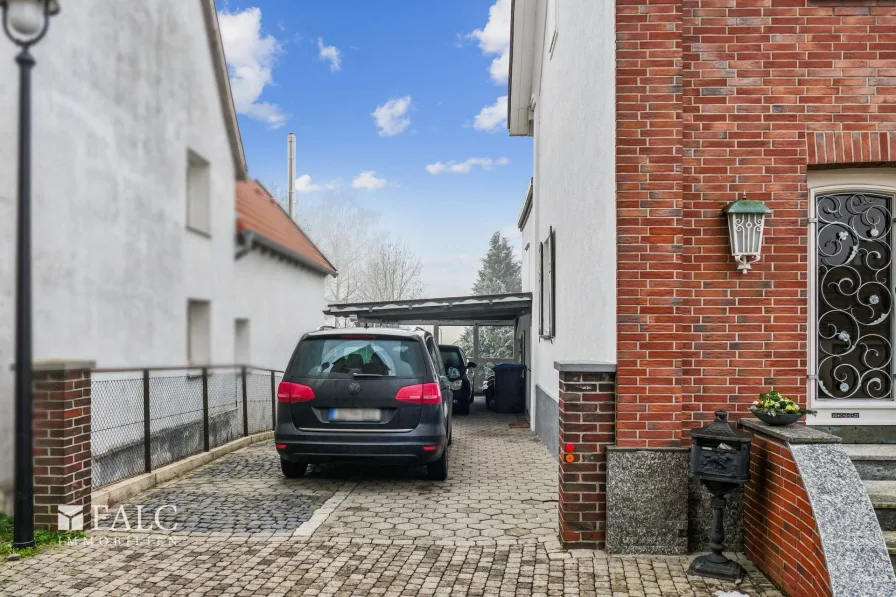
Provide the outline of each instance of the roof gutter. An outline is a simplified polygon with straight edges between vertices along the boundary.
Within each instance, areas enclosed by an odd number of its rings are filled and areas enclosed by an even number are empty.
[[[233,98],[218,20],[215,0],[202,0],[202,8],[206,31],[214,68],[220,102],[231,147],[231,151],[237,180],[246,180],[248,173],[248,167],[244,151]]]
[[[518,228],[521,232],[526,224],[531,211],[533,201],[534,189],[534,177],[530,179],[525,200],[518,219]]]
[[[510,62],[508,74],[508,104],[507,123],[509,136],[532,136],[534,132],[531,125],[533,105],[533,80],[534,62],[540,54],[541,46],[536,38],[537,32],[537,0],[512,0],[511,11]]]
[[[513,46],[515,18],[515,5],[517,0],[511,0],[510,40],[511,40],[509,50],[509,63],[507,97],[507,124],[508,132],[511,128],[511,107],[513,72]]]
[[[249,252],[255,246],[259,246],[288,260],[313,270],[324,275],[331,275],[336,277],[338,274],[336,270],[326,267],[304,256],[299,254],[284,246],[254,231],[244,230],[240,234],[240,239],[246,244],[235,254],[235,259],[239,259]]]

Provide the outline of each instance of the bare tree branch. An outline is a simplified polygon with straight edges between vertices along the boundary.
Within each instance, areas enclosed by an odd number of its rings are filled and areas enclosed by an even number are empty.
[[[380,301],[412,299],[421,297],[425,291],[425,285],[422,281],[422,261],[401,242],[385,238],[375,243],[367,256],[364,279],[360,291],[361,299],[365,301]]]

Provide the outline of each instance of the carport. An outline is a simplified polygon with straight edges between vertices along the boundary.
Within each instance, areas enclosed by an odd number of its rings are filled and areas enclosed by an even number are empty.
[[[432,325],[434,336],[438,339],[441,326],[473,326],[473,354],[468,356],[476,363],[522,362],[527,365],[527,338],[524,331],[529,327],[520,325],[521,319],[531,315],[532,303],[532,293],[512,293],[507,294],[417,299],[409,300],[330,304],[324,313],[329,316],[347,318],[359,325],[379,326],[398,325]],[[515,328],[512,358],[481,357],[480,352],[480,328],[484,326],[506,326]]]

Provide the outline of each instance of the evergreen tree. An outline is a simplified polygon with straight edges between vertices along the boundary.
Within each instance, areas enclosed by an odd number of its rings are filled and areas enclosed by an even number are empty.
[[[485,295],[521,292],[521,263],[516,257],[508,241],[498,231],[491,236],[488,252],[482,260],[477,279],[472,288],[472,295]],[[495,327],[480,327],[480,356],[485,357],[510,358],[513,354],[513,326]],[[470,357],[473,353],[473,327],[468,327],[457,343]]]

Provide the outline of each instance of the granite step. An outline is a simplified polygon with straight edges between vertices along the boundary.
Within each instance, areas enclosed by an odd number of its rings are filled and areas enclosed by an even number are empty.
[[[843,448],[852,461],[861,479],[865,480],[886,481],[896,481],[896,444],[842,444]]]
[[[869,481],[863,481],[881,527],[884,532],[896,531],[896,481],[886,481],[873,480]]]
[[[894,569],[896,569],[896,532],[892,531],[884,532],[884,536],[886,544],[890,557],[891,563],[894,565]]]

